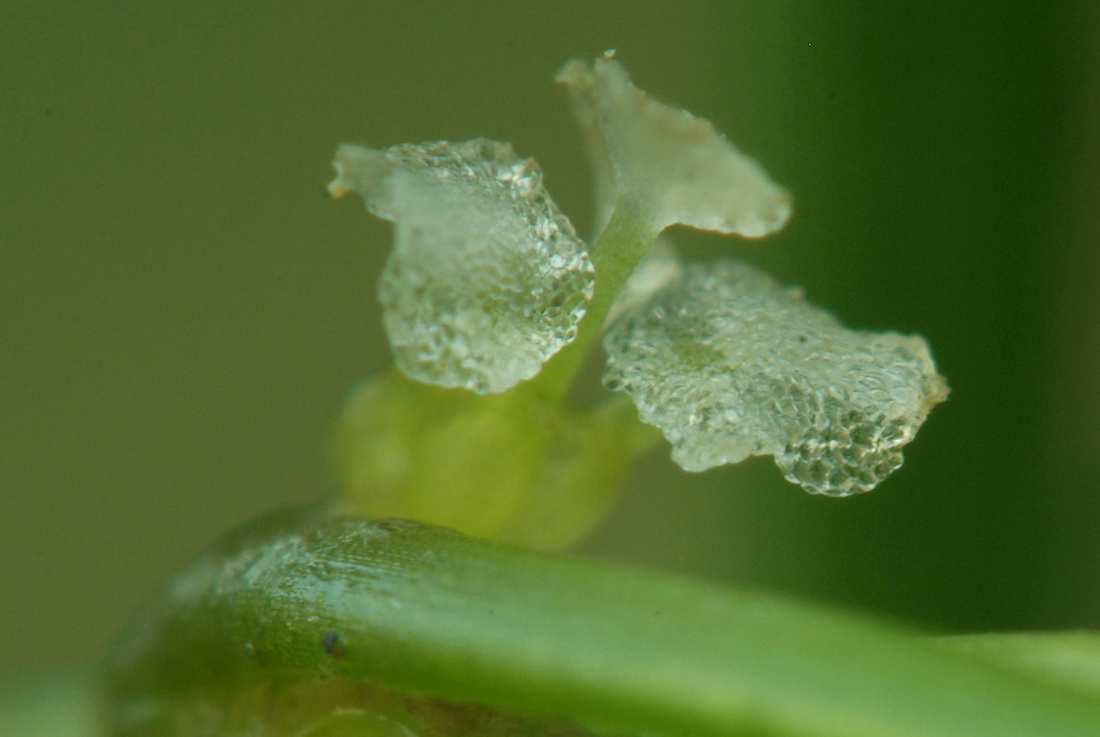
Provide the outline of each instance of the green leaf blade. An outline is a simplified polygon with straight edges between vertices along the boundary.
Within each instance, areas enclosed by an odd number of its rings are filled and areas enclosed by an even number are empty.
[[[1100,734],[1100,702],[944,648],[905,630],[814,605],[564,557],[542,555],[411,522],[334,519],[238,548],[174,591],[188,595],[161,608],[115,673],[115,713],[127,713],[127,703],[177,702],[240,689],[264,679],[306,679],[324,676],[373,683],[404,692],[479,704],[541,718],[569,719],[598,732],[707,736],[751,734],[866,737],[1082,737]]]

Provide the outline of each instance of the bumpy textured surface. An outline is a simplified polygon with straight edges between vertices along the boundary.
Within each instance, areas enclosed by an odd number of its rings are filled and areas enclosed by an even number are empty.
[[[758,238],[780,229],[791,216],[790,195],[774,183],[757,162],[739,151],[706,120],[660,102],[633,85],[622,65],[609,54],[590,65],[575,59],[565,65],[556,78],[570,89],[575,115],[584,132],[597,181],[597,211],[601,222],[610,214],[607,169],[614,171],[616,201],[648,219],[657,230],[679,223],[704,230]]]
[[[510,145],[481,138],[459,143],[440,142],[394,146],[381,152],[357,146],[341,146],[334,163],[338,176],[328,189],[337,197],[351,190],[361,194],[372,213],[395,222],[395,245],[380,281],[379,294],[384,310],[384,324],[399,367],[411,378],[431,384],[469,389],[481,393],[502,391],[536,374],[547,359],[572,340],[593,292],[593,269],[585,246],[543,189],[541,173],[534,161],[517,158]]]
[[[931,408],[947,396],[946,380],[937,374],[925,343],[920,337],[848,331],[832,316],[805,302],[797,290],[785,288],[762,272],[736,261],[693,265],[646,304],[611,327],[604,339],[609,361],[604,380],[610,389],[630,393],[643,420],[660,428],[673,446],[673,459],[688,471],[699,471],[756,455],[771,454],[787,479],[814,493],[842,496],[872,489],[902,464],[901,448],[913,438]]]

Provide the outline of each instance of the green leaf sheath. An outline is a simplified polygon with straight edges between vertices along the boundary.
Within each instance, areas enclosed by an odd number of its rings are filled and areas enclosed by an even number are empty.
[[[318,519],[294,526],[284,520],[248,529],[198,561],[166,589],[119,645],[110,664],[110,720],[115,735],[177,735],[174,709],[194,701],[208,710],[264,683],[300,683],[319,680],[366,682],[407,694],[420,694],[538,717],[570,720],[600,733],[677,736],[796,735],[823,737],[1096,737],[1100,732],[1100,701],[1003,668],[902,630],[814,605],[566,557],[546,555],[467,537],[443,528],[398,520]]]

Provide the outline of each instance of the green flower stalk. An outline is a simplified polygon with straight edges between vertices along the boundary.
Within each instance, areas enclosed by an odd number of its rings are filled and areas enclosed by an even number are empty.
[[[791,197],[706,121],[654,100],[636,87],[611,53],[590,64],[573,60],[561,70],[593,163],[599,236],[587,245],[548,195],[538,166],[501,142],[480,140],[337,149],[332,195],[360,194],[371,212],[394,223],[394,244],[379,283],[384,325],[397,365],[353,391],[340,418],[335,445],[343,492],[331,503],[250,526],[213,548],[163,589],[114,649],[106,667],[108,732],[117,737],[425,737],[622,734],[898,737],[1092,735],[1100,728],[1100,706],[1071,688],[944,648],[861,618],[761,595],[729,591],[532,551],[565,547],[608,510],[634,457],[666,438],[679,465],[694,472],[764,454],[773,456],[784,475],[810,492],[839,496],[870,490],[901,465],[901,450],[948,391],[920,337],[852,331],[764,273],[734,260],[685,265],[661,234],[673,224],[756,239],[781,229],[791,215]],[[585,357],[601,346],[608,357],[601,399],[577,403],[571,390]]]

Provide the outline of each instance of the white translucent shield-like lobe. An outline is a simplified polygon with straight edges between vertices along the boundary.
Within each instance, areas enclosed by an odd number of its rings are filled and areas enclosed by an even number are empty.
[[[616,59],[606,56],[589,65],[576,59],[564,65],[557,78],[570,88],[576,117],[585,135],[597,182],[597,212],[603,222],[610,209],[606,182],[609,168],[614,174],[616,203],[650,219],[650,225],[659,230],[677,223],[704,230],[753,238],[763,237],[783,227],[791,214],[789,194],[773,182],[757,162],[740,152],[706,120],[657,101],[632,84],[625,70]]]
[[[594,77],[588,64],[577,59],[565,63],[555,80],[566,86],[570,96],[572,112],[582,135],[594,185],[594,232],[599,234],[608,223],[618,198],[618,188],[614,167],[608,151]]]
[[[603,342],[610,358],[604,379],[610,389],[627,392],[637,405],[641,419],[660,428],[673,446],[673,459],[686,470],[698,471],[757,455],[772,455],[786,478],[811,492],[839,496],[870,490],[902,464],[901,448],[911,440],[933,406],[947,397],[946,381],[937,373],[925,342],[919,337],[848,330],[829,314],[807,303],[797,290],[786,288],[758,270],[735,261],[690,265],[681,276],[610,328]]]
[[[436,385],[465,388],[481,393],[502,391],[536,374],[547,359],[571,341],[593,292],[593,268],[585,246],[543,188],[541,173],[534,161],[517,158],[509,144],[482,139],[456,143],[441,142],[396,146],[380,151],[349,145],[339,147],[334,164],[338,176],[328,187],[335,197],[352,190],[363,196],[369,210],[395,223],[395,244],[378,285],[384,323],[399,368],[411,378]]]

